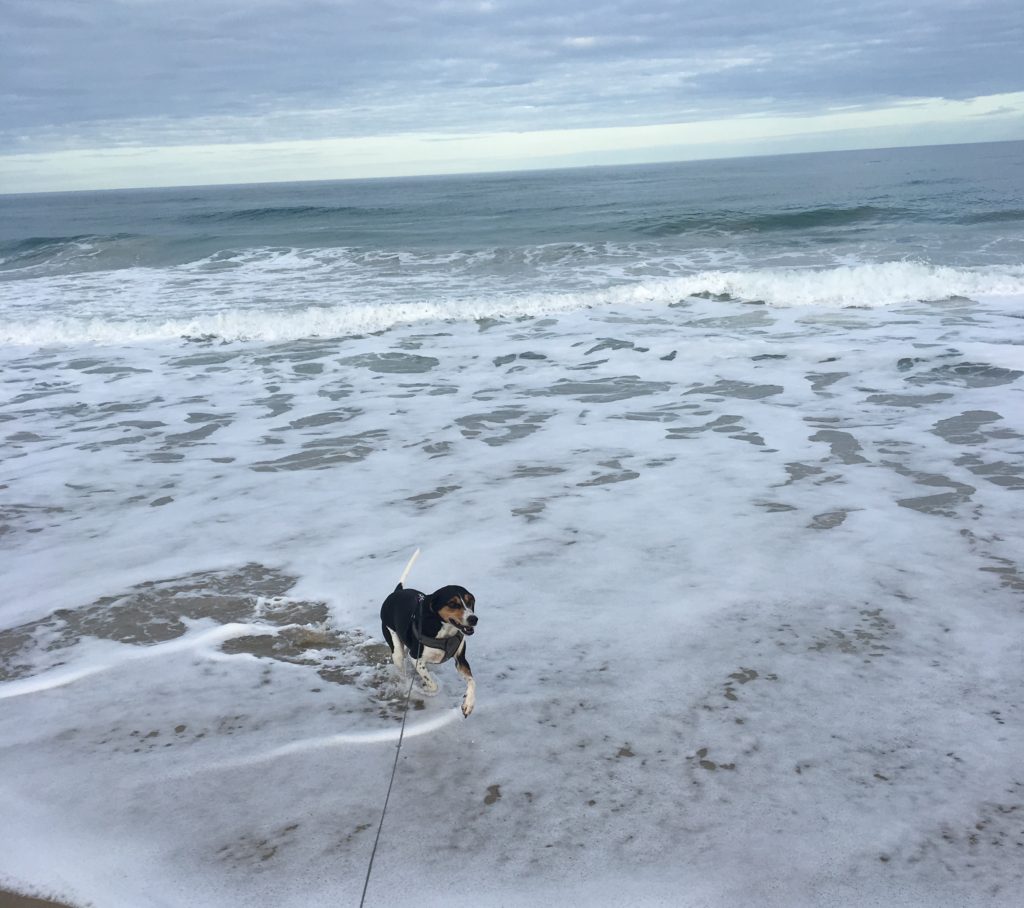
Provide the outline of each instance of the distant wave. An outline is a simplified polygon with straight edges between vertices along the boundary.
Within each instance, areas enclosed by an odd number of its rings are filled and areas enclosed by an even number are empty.
[[[93,257],[104,247],[137,239],[136,235],[124,233],[109,235],[86,234],[62,236],[39,236],[4,242],[0,242],[0,269],[11,271],[17,269],[32,269],[42,265],[67,262],[72,257]]]
[[[955,268],[915,262],[895,262],[819,268],[757,269],[742,271],[710,270],[679,277],[646,280],[599,289],[562,293],[505,294],[474,299],[438,299],[404,303],[373,303],[266,310],[227,309],[211,315],[178,319],[42,318],[0,322],[0,342],[17,345],[37,345],[70,343],[121,344],[203,337],[227,340],[285,341],[306,337],[341,337],[386,330],[398,325],[431,321],[462,321],[543,316],[603,306],[667,305],[696,295],[713,295],[740,301],[757,301],[774,307],[881,307],[923,300],[942,300],[954,297],[1019,296],[1024,300],[1024,267],[975,269]]]
[[[731,232],[764,232],[812,229],[822,227],[837,227],[913,218],[913,212],[902,208],[887,208],[869,205],[848,207],[822,207],[789,211],[766,212],[762,214],[739,212],[695,213],[638,222],[634,227],[641,233],[648,236],[660,237],[692,232],[712,231]]]
[[[328,206],[302,205],[300,206],[271,206],[230,210],[221,210],[189,214],[180,218],[181,222],[193,224],[218,223],[260,222],[279,220],[283,223],[290,221],[345,215],[377,213],[382,209],[369,209],[352,206]]]
[[[977,224],[1013,222],[1024,221],[1024,209],[1008,209],[1004,210],[996,210],[976,213],[959,218],[956,222],[967,225]]]
[[[70,236],[36,236],[0,243],[0,254],[7,255],[14,255],[28,253],[38,250],[93,239],[92,235],[74,235]]]

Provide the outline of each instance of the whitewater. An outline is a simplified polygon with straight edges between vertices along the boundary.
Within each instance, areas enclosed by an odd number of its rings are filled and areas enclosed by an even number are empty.
[[[479,687],[472,717],[458,713],[464,684],[451,665],[440,667],[435,697],[414,686],[396,776],[367,892],[367,905],[387,905],[415,877],[417,902],[523,906],[565,895],[596,905],[1015,906],[1024,881],[1024,576],[1019,543],[1024,487],[1024,142],[515,175],[0,197],[0,235],[0,562],[7,588],[0,617],[0,887],[80,906],[359,905],[403,719],[405,691],[380,635],[379,608],[415,548],[423,550],[408,582],[423,591],[458,582],[475,593],[480,624],[467,649]]]

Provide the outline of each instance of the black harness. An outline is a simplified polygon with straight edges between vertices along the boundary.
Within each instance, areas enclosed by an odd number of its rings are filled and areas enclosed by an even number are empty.
[[[431,637],[423,634],[420,627],[421,621],[421,611],[426,597],[419,593],[418,602],[414,616],[413,629],[414,635],[421,645],[429,648],[442,650],[444,655],[438,664],[445,662],[454,657],[463,644],[464,635],[457,631],[454,635],[443,638]]]

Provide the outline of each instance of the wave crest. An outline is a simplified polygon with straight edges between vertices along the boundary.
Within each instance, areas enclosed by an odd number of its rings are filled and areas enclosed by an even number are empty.
[[[913,302],[993,296],[1024,298],[1024,267],[969,269],[910,262],[895,262],[816,268],[709,270],[676,277],[642,280],[628,284],[569,292],[494,294],[473,299],[441,297],[419,301],[283,307],[257,310],[234,308],[192,318],[142,319],[67,316],[7,321],[0,326],[0,342],[16,345],[87,343],[110,345],[201,337],[227,340],[287,341],[307,337],[342,337],[382,331],[404,324],[434,321],[464,321],[545,316],[591,308],[670,305],[688,297],[712,296],[726,300],[757,301],[775,307],[883,307]]]

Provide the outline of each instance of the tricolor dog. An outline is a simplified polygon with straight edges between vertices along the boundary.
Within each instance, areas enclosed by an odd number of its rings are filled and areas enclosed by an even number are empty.
[[[382,632],[392,652],[393,661],[400,673],[405,674],[405,659],[407,652],[415,661],[415,667],[427,693],[434,693],[438,685],[427,670],[427,664],[438,664],[454,658],[458,672],[466,679],[467,687],[462,706],[463,715],[468,717],[475,706],[475,682],[466,655],[466,638],[474,633],[478,620],[474,612],[475,597],[462,586],[447,585],[428,595],[413,589],[405,588],[401,581],[386,599],[381,608]]]

